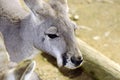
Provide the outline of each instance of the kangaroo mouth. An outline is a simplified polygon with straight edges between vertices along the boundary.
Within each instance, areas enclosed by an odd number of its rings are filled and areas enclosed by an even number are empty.
[[[82,55],[77,56],[73,55],[72,56],[69,52],[62,54],[61,55],[58,51],[58,54],[55,56],[53,56],[57,59],[57,63],[58,67],[64,67],[70,69],[75,69],[79,67],[80,67],[83,62],[83,60]]]
[[[65,67],[69,69],[75,69],[79,67],[80,67],[83,62],[83,58],[76,58],[72,56],[67,56],[65,53],[62,57],[63,62],[62,60],[63,67]]]

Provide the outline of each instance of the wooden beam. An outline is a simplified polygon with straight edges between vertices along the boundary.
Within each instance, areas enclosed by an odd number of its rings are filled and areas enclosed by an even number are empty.
[[[84,59],[83,67],[86,71],[87,72],[94,78],[97,80],[120,80],[120,65],[119,65],[113,61],[111,60],[107,57],[102,54],[98,51],[93,48],[83,41],[78,38],[77,38],[79,46],[80,49],[83,55]]]

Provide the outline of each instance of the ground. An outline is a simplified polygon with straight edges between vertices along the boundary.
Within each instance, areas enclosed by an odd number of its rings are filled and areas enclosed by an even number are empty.
[[[116,62],[120,64],[120,27],[120,0],[68,0],[70,10],[69,15],[71,19],[75,21],[78,25],[78,30],[76,31],[76,35],[81,39],[108,57]],[[50,56],[43,53],[36,56],[35,60],[37,61],[37,66],[36,70],[39,74],[43,80],[94,80],[89,75],[85,73],[84,69],[82,67],[76,70],[72,70],[60,69],[56,66],[56,62],[54,58]]]

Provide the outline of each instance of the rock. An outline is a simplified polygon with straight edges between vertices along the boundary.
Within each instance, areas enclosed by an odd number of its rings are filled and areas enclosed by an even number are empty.
[[[79,14],[78,16],[77,14],[73,16],[73,20],[76,21],[80,20],[79,19]]]

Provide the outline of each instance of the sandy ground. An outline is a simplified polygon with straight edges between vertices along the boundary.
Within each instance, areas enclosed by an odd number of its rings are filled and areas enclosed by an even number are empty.
[[[116,62],[120,64],[120,27],[120,0],[68,0],[69,5],[70,9],[70,15],[71,19],[75,21],[78,25],[78,30],[76,31],[76,35],[84,41],[86,42],[93,47],[98,50],[105,55]],[[38,62],[36,71],[37,71],[43,80],[96,80],[92,78],[87,74],[85,73],[84,69],[80,68],[76,70],[72,70],[60,69],[56,66],[56,61],[51,56],[44,54],[38,54],[35,60]]]

